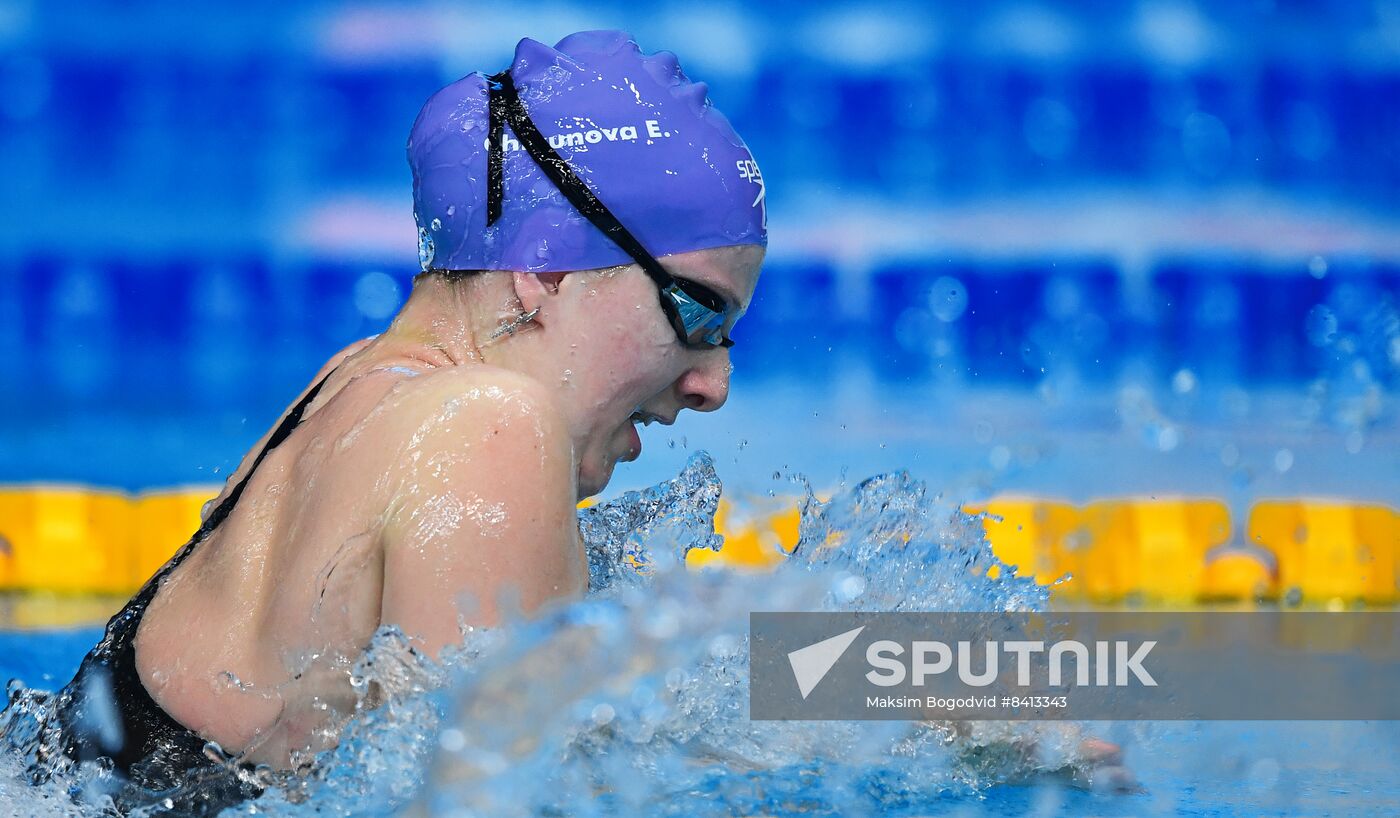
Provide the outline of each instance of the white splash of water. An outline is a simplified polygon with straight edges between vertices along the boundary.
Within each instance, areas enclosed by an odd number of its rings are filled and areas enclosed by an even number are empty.
[[[1047,769],[1076,766],[1077,733],[1071,725],[1031,723],[851,722],[767,722],[748,719],[748,614],[754,610],[941,611],[1013,611],[1043,609],[1047,592],[1029,580],[985,576],[995,561],[979,523],[905,473],[882,475],[844,489],[824,504],[808,488],[803,499],[800,545],[774,572],[762,574],[686,570],[684,556],[692,548],[720,548],[712,523],[722,488],[708,453],[699,452],[675,479],[581,512],[581,530],[589,547],[591,590],[588,598],[503,627],[466,632],[462,648],[440,665],[415,652],[398,630],[383,627],[351,676],[360,703],[337,748],[320,754],[308,775],[262,773],[268,791],[239,808],[238,815],[298,816],[407,814],[425,816],[867,814],[917,806],[948,795],[975,799],[987,787]],[[0,722],[0,803],[25,815],[101,815],[101,791],[112,776],[92,763],[55,769],[46,784],[28,784],[45,696],[19,688]],[[158,808],[164,793],[151,793],[150,804]]]

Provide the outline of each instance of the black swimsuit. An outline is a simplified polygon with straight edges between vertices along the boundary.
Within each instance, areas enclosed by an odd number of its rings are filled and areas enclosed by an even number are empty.
[[[300,421],[305,410],[325,382],[323,377],[281,421],[247,472],[189,540],[108,623],[103,639],[85,656],[73,680],[58,694],[56,713],[62,751],[75,761],[108,757],[130,782],[147,791],[169,790],[190,782],[190,771],[205,767],[212,775],[200,777],[199,791],[177,800],[176,809],[181,814],[213,815],[223,808],[260,795],[262,790],[246,776],[236,775],[227,760],[221,761],[205,751],[206,740],[179,723],[153,700],[136,672],[134,640],[144,612],[164,580],[228,515],[266,454],[285,440]],[[253,768],[246,764],[236,765],[246,771]]]

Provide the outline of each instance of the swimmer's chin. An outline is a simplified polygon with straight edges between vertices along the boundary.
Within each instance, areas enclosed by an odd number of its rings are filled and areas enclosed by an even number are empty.
[[[601,470],[585,469],[580,469],[577,482],[578,487],[577,498],[579,502],[602,493],[606,489],[612,478],[616,462],[615,460],[609,460],[610,465]]]
[[[610,482],[618,463],[636,461],[640,456],[642,447],[639,435],[634,425],[630,422],[624,425],[625,433],[624,451],[620,453],[609,453],[601,457],[595,467],[586,459],[580,463],[577,475],[577,498],[579,502],[603,492]]]

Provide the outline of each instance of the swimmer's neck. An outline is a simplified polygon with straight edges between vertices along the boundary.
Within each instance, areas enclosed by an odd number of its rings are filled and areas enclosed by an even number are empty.
[[[456,281],[448,281],[440,276],[423,276],[416,281],[408,299],[385,331],[360,353],[365,362],[411,359],[434,368],[487,363],[509,369],[522,369],[517,345],[490,337],[500,326],[523,311],[508,274],[479,273]],[[519,332],[524,335],[534,328],[526,324]]]

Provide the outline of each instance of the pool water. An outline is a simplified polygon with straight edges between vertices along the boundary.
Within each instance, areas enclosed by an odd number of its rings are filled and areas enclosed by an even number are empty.
[[[1387,722],[1129,722],[1089,724],[986,722],[957,739],[931,722],[757,722],[747,719],[747,615],[750,610],[1034,610],[1047,605],[1046,589],[1025,580],[985,577],[994,561],[977,521],[909,474],[894,473],[842,486],[827,504],[805,500],[802,549],[771,574],[685,571],[683,553],[717,544],[711,525],[721,487],[712,458],[698,453],[670,480],[586,510],[582,518],[594,589],[589,599],[512,627],[468,634],[461,656],[440,668],[407,651],[395,631],[383,630],[353,678],[360,690],[372,678],[390,694],[385,705],[355,717],[310,779],[284,782],[238,813],[273,815],[601,815],[1152,815],[1387,814],[1400,799],[1400,776],[1395,775],[1400,726]],[[98,632],[86,629],[0,635],[0,674],[50,690],[65,681]],[[13,749],[0,759],[0,803],[17,815],[99,814],[92,808],[65,806],[64,790],[99,799],[108,778],[87,766],[35,789],[17,780],[21,758]],[[1086,764],[1077,747],[1084,734],[1119,742],[1141,790],[1126,794],[1104,791],[1114,779]]]

